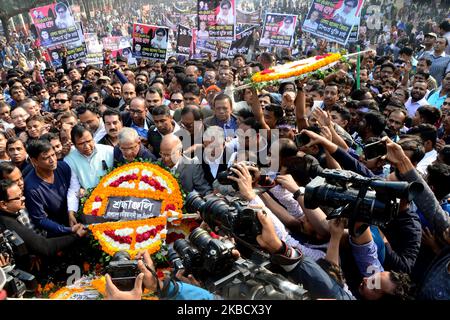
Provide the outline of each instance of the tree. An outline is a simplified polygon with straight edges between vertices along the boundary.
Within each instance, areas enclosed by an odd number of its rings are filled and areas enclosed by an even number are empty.
[[[38,6],[48,4],[53,2],[50,0],[27,0],[23,1],[13,0],[2,0],[0,8],[0,18],[3,28],[6,37],[9,42],[10,38],[8,27],[8,23],[9,19],[17,15],[28,12],[31,9]]]

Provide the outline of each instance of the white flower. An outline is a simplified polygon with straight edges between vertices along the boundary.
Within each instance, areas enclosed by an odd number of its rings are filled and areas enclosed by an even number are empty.
[[[139,226],[136,230],[137,235],[138,234],[142,234],[152,229],[150,226],[146,225],[142,226]]]
[[[93,210],[97,209],[101,207],[102,202],[101,201],[99,202],[93,202],[92,206],[92,210]]]

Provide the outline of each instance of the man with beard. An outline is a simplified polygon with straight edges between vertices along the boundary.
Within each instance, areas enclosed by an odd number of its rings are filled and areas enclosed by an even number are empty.
[[[84,104],[77,108],[77,113],[81,124],[85,126],[89,130],[90,130],[94,138],[95,142],[99,142],[106,134],[105,127],[100,115],[100,111],[96,105],[91,103],[92,104]]]
[[[389,114],[387,123],[388,135],[391,140],[397,143],[400,139],[401,130],[404,126],[407,118],[407,114],[406,110],[400,109],[395,109]]]
[[[406,101],[405,106],[407,108],[409,117],[414,117],[415,113],[420,106],[428,105],[427,99],[426,101],[425,96],[427,92],[428,86],[426,82],[416,82],[413,87],[412,91],[411,92],[411,97]]]

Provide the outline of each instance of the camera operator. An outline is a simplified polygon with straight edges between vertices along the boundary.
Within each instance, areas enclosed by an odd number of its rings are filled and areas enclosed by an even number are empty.
[[[416,261],[419,251],[421,240],[422,230],[419,218],[407,200],[402,199],[400,203],[399,214],[384,228],[371,227],[373,235],[377,240],[378,253],[381,261],[385,269],[410,273]],[[304,131],[310,138],[310,145],[319,144],[328,150],[329,154],[334,157],[342,164],[343,168],[352,170],[364,176],[371,177],[375,176],[365,165],[353,158],[335,144],[321,136],[309,131]],[[388,176],[388,181],[398,181],[394,173]],[[390,161],[392,166],[397,167],[397,163]],[[380,158],[386,158],[385,155]],[[411,156],[413,158],[414,152]],[[383,141],[386,141],[384,137]],[[408,161],[411,162],[408,157]]]
[[[23,240],[30,254],[36,254],[48,257],[49,256],[54,256],[60,251],[74,244],[77,238],[85,236],[86,232],[81,225],[77,225],[77,227],[73,234],[52,238],[46,238],[38,234],[28,225],[24,225],[20,219],[20,210],[25,208],[24,198],[22,191],[17,184],[9,180],[1,180],[0,185],[0,229],[8,229],[17,233]]]
[[[138,259],[138,268],[141,273],[136,278],[134,288],[130,291],[120,291],[111,279],[110,275],[106,274],[106,299],[111,300],[141,300],[144,288],[152,292],[156,292],[160,299],[187,300],[212,300],[216,298],[213,294],[197,286],[167,278],[163,280],[159,280],[156,274],[153,262],[148,252],[146,251],[142,251],[137,255],[136,259]]]

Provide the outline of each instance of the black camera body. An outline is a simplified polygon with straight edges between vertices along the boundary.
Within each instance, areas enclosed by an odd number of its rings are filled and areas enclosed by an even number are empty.
[[[400,201],[402,198],[412,200],[414,194],[423,190],[423,185],[419,183],[394,182],[371,178],[364,177],[351,171],[323,169],[318,176],[305,187],[305,207],[309,209],[314,209],[321,205],[330,207],[336,209],[326,218],[331,219],[341,217],[349,218],[350,231],[353,236],[353,227],[355,222],[362,222],[369,225],[384,226],[392,220],[398,214]]]
[[[215,231],[219,229],[232,236],[252,244],[257,245],[256,237],[262,233],[262,227],[257,215],[258,210],[249,207],[248,202],[242,201],[237,198],[222,198],[215,196],[211,196],[205,201],[197,192],[193,191],[186,196],[185,208],[190,212],[199,212],[203,220]]]
[[[119,290],[125,291],[129,291],[133,289],[135,284],[135,280],[140,273],[137,260],[132,260],[129,254],[125,251],[117,251],[114,255],[108,266],[106,267],[106,271],[111,277],[112,282],[116,285]]]
[[[179,239],[174,242],[173,247],[177,254],[178,253],[183,263],[184,268],[188,273],[197,274],[202,267],[202,257],[200,251],[194,247],[185,239]]]
[[[231,171],[231,167],[238,170],[236,166],[233,165],[225,171],[217,173],[217,180],[220,184],[225,185],[231,185],[236,191],[240,189],[239,188],[237,182],[229,179],[228,176],[238,177],[235,173]],[[241,163],[245,166],[257,168],[257,164],[253,162],[249,161],[245,161]],[[250,174],[251,174],[253,179],[255,179],[254,171],[250,170]]]
[[[189,236],[189,241],[198,248],[201,253],[203,260],[203,269],[212,274],[220,274],[230,269],[234,261],[232,253],[234,246],[231,242],[218,240],[211,237],[206,230],[199,228],[194,229]]]
[[[15,267],[15,257],[24,257],[28,252],[26,246],[23,240],[15,231],[9,230],[5,230],[0,233],[0,255],[8,256],[10,261],[9,265],[3,268],[6,276],[6,282],[4,288],[7,293],[7,296],[13,298],[20,298],[28,291],[33,291],[37,286],[37,281],[33,275]]]

